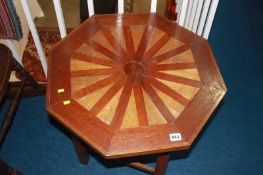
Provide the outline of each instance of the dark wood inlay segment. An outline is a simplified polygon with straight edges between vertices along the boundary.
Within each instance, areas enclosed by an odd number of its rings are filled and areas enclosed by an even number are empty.
[[[135,48],[132,36],[131,30],[129,26],[125,26],[123,27],[124,31],[125,42],[128,54],[131,60],[135,55]]]

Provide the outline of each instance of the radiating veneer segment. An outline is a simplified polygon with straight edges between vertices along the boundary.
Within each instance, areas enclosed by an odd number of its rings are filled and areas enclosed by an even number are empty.
[[[76,52],[72,57],[72,59],[75,59],[83,61],[90,63],[92,63],[108,67],[113,67],[114,65],[112,60],[107,59],[99,57],[95,57],[91,55],[88,55],[84,53],[78,52]]]
[[[115,39],[118,43],[124,50],[126,52],[129,50],[126,47],[126,38],[124,30],[124,27],[120,26],[115,26],[117,27],[109,27],[108,31],[109,30],[110,31],[112,36],[116,38]]]
[[[111,110],[111,111],[115,112],[116,110],[114,106],[114,108],[112,107],[113,105],[116,106],[116,105],[120,98],[118,94],[119,94],[121,89],[121,95],[122,93],[122,92],[124,81],[122,81],[114,84],[98,101],[93,107],[91,110],[91,111],[95,116],[99,113],[106,107],[108,106]]]
[[[148,25],[144,28],[144,29],[141,39],[139,43],[139,45],[134,58],[133,60],[136,61],[141,62],[147,48],[147,46],[149,43],[151,39],[152,34],[154,29],[152,26]]]
[[[153,28],[153,30],[151,36],[149,40],[149,43],[146,48],[146,52],[150,50],[148,49],[151,49],[154,45],[155,44],[162,38],[162,36],[166,34],[166,33],[162,31],[157,28]]]
[[[171,50],[179,47],[183,45],[184,43],[173,37],[171,37],[161,48],[154,56],[157,56],[167,52]]]
[[[148,84],[145,83],[143,86],[143,87],[147,94],[150,98],[154,104],[156,109],[161,113],[163,117],[166,121],[166,123],[173,123],[175,120],[174,116],[172,114],[169,110],[167,106],[165,104],[163,100],[157,93],[153,88],[153,87]]]
[[[150,85],[151,84],[154,87],[160,90],[164,93],[171,97],[172,98],[185,107],[187,106],[190,101],[190,100],[186,98],[175,90],[173,89],[165,83],[157,80],[158,79],[150,78],[148,79],[150,80],[146,80],[144,81],[148,81]],[[165,101],[167,99],[163,98],[161,98]]]
[[[109,91],[108,90],[113,86],[113,82],[112,84],[110,84],[92,93],[88,93],[88,94],[82,97],[75,99],[76,101],[77,102],[88,110],[91,110],[94,105],[98,102],[98,100],[102,98],[104,94],[107,94],[105,93]]]
[[[106,56],[100,52],[96,50],[92,47],[85,43],[82,44],[74,51],[78,53],[78,52],[86,55],[89,56],[101,58],[107,60],[112,60],[112,59]],[[74,55],[73,56],[74,58]]]
[[[144,63],[148,65],[151,64],[149,65],[153,64],[157,64],[164,61],[181,53],[189,49],[189,46],[187,45],[183,45],[181,46],[168,51],[156,56],[153,56],[153,58],[147,60],[149,61],[145,62]]]
[[[167,122],[163,116],[155,106],[154,104],[147,93],[143,90],[143,94],[146,110],[148,122],[151,127],[151,125],[166,124]]]
[[[183,63],[187,63],[191,62],[190,63],[194,62],[194,59],[192,53],[190,49],[186,49],[188,50],[183,50],[183,52],[176,54],[175,55],[170,57],[171,58],[165,59],[165,60],[158,63],[159,64],[168,64]]]
[[[111,127],[116,130],[120,129],[120,128],[122,124],[125,113],[130,102],[130,97],[132,92],[132,88],[134,80],[131,78],[127,78],[123,88],[123,90],[119,100],[117,103],[118,103],[114,116],[114,117],[111,123]]]
[[[124,37],[123,35],[124,39],[123,37],[126,46],[125,46],[127,53],[129,56],[130,60],[132,60],[132,59],[135,55],[135,45],[132,33],[131,27],[129,26],[124,26],[123,29],[123,33]]]
[[[110,125],[114,117],[114,115],[116,111],[117,105],[119,103],[117,103],[120,99],[121,94],[123,90],[124,89],[119,89],[115,95],[110,99],[109,100],[107,104],[101,109],[102,110],[98,112],[97,116],[100,120],[109,125]]]
[[[134,26],[130,26],[132,36],[135,49],[135,51],[137,51],[142,37],[143,35],[143,33],[145,29],[146,25],[132,25]]]
[[[76,77],[72,77],[71,80],[72,93],[74,94],[74,93],[79,91],[80,90],[89,86],[92,84],[93,84],[99,81],[109,77],[111,75],[99,75],[95,76],[84,76]]]
[[[99,43],[102,47],[106,48],[112,52],[115,53],[116,51],[115,49],[110,42],[105,36],[103,32],[103,30],[99,30],[99,31],[95,33],[95,35],[91,38],[95,41],[97,42],[95,43]]]
[[[140,82],[135,82],[134,89],[135,100],[136,104],[136,108],[138,117],[138,121],[140,126],[148,126],[149,122],[148,118],[147,117],[146,104],[145,102],[143,90],[140,84],[138,83]],[[150,116],[149,114],[148,116]]]
[[[150,60],[161,48],[162,50],[162,47],[165,43],[171,39],[171,37],[169,35],[165,34],[163,34],[147,51],[146,49],[143,59],[146,60]]]
[[[149,67],[151,70],[160,71],[176,70],[175,71],[186,69],[196,69],[196,64],[195,66],[194,62],[189,62],[191,63],[180,63],[168,64],[154,65]]]
[[[181,69],[179,70],[164,70],[160,71],[160,72],[167,74],[176,76],[186,78],[192,80],[200,81],[200,77],[197,69]]]
[[[186,85],[174,82],[161,79],[156,79],[161,82],[165,85],[174,90],[174,92],[177,92],[178,93],[190,101],[198,91],[201,88]]]
[[[122,76],[120,75],[112,75],[108,77],[94,83],[90,84],[90,85],[79,90],[73,94],[71,95],[75,98],[79,98],[84,96],[88,94],[89,93],[91,93],[108,85],[121,79],[122,79]]]
[[[165,93],[159,89],[155,87],[153,87],[155,91],[156,91],[158,95],[162,100],[164,104],[175,119],[179,116],[185,107],[185,106],[181,104],[175,99]]]
[[[137,112],[135,101],[134,91],[132,91],[127,107],[125,113],[124,117],[122,122],[121,129],[128,128],[134,128],[139,126],[139,121],[138,116],[139,116]]]
[[[125,42],[121,42],[123,37],[122,35],[121,37],[122,33],[121,31],[118,36],[113,36],[112,29],[111,27],[111,31],[109,28],[102,28],[101,30],[104,36],[110,44],[114,49],[116,54],[117,52],[118,54],[118,55],[126,61],[129,61],[129,57],[123,47],[125,46],[124,43]],[[116,30],[119,27],[115,27]],[[106,48],[108,47],[103,46]],[[114,51],[110,50],[113,52],[114,52]]]
[[[108,69],[111,67],[101,65],[99,64],[89,62],[76,59],[71,59],[71,70],[74,71],[82,70],[97,69]]]
[[[195,87],[199,87],[199,89],[202,85],[202,83],[200,81],[194,80],[187,78],[186,78],[179,76],[174,75],[160,72],[153,72],[149,71],[148,73],[147,71],[147,75],[152,77],[154,78],[163,79],[165,80],[174,82],[186,85]]]

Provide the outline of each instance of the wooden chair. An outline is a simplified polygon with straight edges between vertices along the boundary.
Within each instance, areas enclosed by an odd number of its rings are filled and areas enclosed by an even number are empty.
[[[11,101],[10,105],[1,125],[0,130],[0,148],[1,148],[14,119],[14,116],[20,100],[22,94],[25,86],[27,84],[38,90],[42,87],[34,80],[30,74],[26,72],[22,66],[14,59],[10,50],[5,46],[1,44],[0,45],[0,98],[0,102],[2,101],[8,90],[9,80],[12,69],[17,71],[21,74],[22,78],[23,79],[19,82],[15,92],[12,95],[13,97]],[[9,165],[2,160],[0,160],[0,174],[7,175],[21,175],[22,173],[9,166]]]

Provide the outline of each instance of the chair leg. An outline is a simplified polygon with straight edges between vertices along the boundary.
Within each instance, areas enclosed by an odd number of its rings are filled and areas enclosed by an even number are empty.
[[[22,173],[9,166],[7,163],[0,159],[0,174],[3,175],[22,175]]]
[[[13,69],[18,71],[27,81],[28,82],[35,88],[33,89],[40,89],[41,87],[29,73],[25,70],[23,66],[21,66],[15,59],[11,60],[13,61]]]
[[[81,140],[76,137],[77,136],[72,135],[71,137],[73,145],[74,145],[75,149],[76,152],[78,157],[81,164],[86,165],[88,164],[89,158],[89,153],[86,145]]]
[[[44,84],[40,84],[37,82],[35,80],[24,68],[23,66],[14,59],[12,59],[12,63],[13,69],[14,70],[18,71],[21,75],[22,77],[26,79],[26,83],[23,91],[23,95],[22,98],[27,97],[40,96],[45,95],[46,89],[46,85]],[[21,82],[11,82],[9,85],[9,87],[6,96],[8,99],[12,99],[20,83]]]
[[[18,89],[17,90],[15,97],[12,100],[9,107],[6,115],[3,120],[0,130],[0,148],[1,148],[7,134],[9,129],[11,126],[14,119],[15,113],[19,103],[23,90],[25,83],[25,79],[23,79]]]
[[[154,175],[164,175],[168,164],[169,158],[169,154],[165,154],[167,155],[162,155],[157,158],[155,171]]]

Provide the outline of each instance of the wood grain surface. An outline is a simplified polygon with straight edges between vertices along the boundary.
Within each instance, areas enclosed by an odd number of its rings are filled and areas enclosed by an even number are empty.
[[[192,143],[226,92],[226,87],[220,73],[211,50],[207,41],[174,23],[154,14],[125,14],[123,15],[95,15],[85,22],[57,44],[50,52],[47,93],[47,110],[57,119],[85,142],[107,158],[115,158],[174,151],[188,148]],[[169,135],[172,133],[180,133],[182,137],[177,141],[171,141]],[[64,89],[63,93],[58,93],[58,89]],[[64,101],[69,101],[65,106]]]

